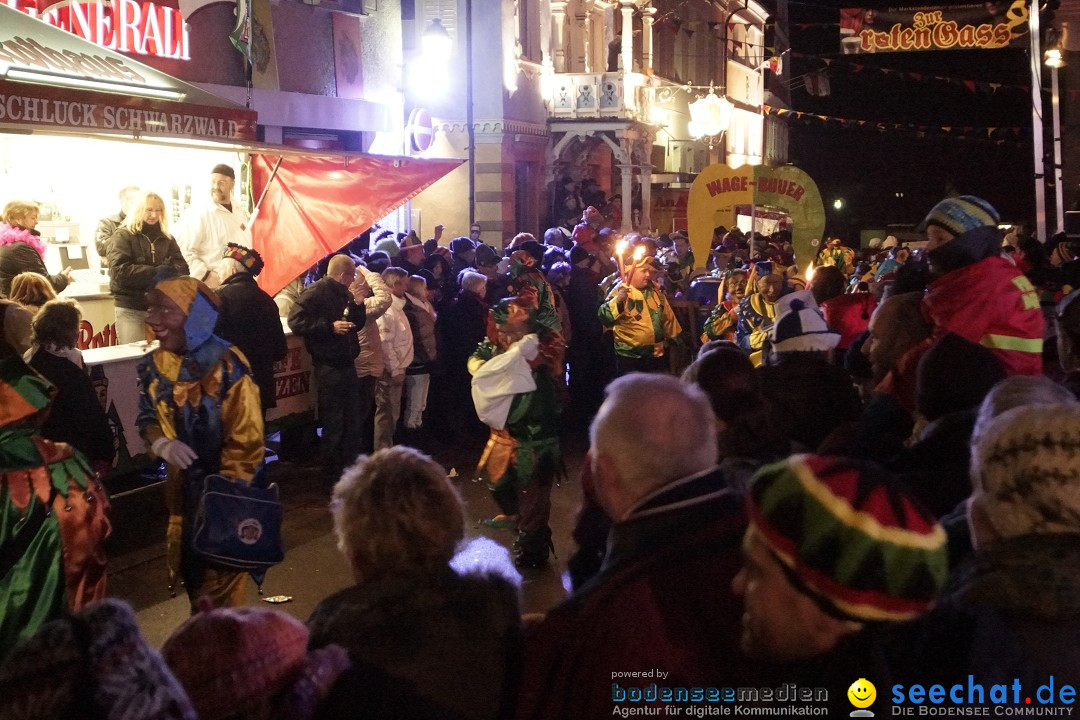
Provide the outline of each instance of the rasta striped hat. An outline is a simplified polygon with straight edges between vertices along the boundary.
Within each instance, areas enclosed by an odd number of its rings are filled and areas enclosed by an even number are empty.
[[[908,620],[929,611],[946,582],[948,571],[945,533],[934,517],[876,465],[839,457],[797,455],[763,468],[755,475],[748,497],[750,524],[776,557],[792,585],[814,599],[823,610],[836,617],[862,622]]]
[[[932,225],[940,226],[955,236],[959,236],[971,230],[981,227],[996,227],[1000,221],[1000,216],[993,206],[983,199],[969,195],[944,199],[933,207],[920,226],[921,231]]]

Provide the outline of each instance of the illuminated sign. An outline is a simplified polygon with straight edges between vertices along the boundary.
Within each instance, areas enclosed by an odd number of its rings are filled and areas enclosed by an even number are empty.
[[[0,61],[8,64],[25,68],[38,68],[59,73],[95,78],[101,80],[114,80],[130,83],[144,83],[146,79],[118,58],[75,52],[69,49],[59,51],[44,45],[35,39],[16,37],[0,42]]]
[[[1028,41],[1024,36],[1027,32],[1028,12],[1025,0],[1014,0],[1007,6],[1002,3],[983,3],[968,5],[889,9],[844,8],[840,10],[841,45],[844,53],[927,51],[958,49],[990,49],[1025,46]]]
[[[0,0],[11,7],[98,45],[125,53],[186,60],[190,59],[187,27],[179,10],[151,3],[132,0],[115,0],[111,3],[64,0],[39,10],[34,0]]]

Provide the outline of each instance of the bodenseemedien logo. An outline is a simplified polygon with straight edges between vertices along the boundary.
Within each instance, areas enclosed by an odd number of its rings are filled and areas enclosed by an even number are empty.
[[[859,678],[848,688],[847,695],[849,702],[857,709],[850,713],[850,717],[874,717],[874,713],[867,709],[873,704],[876,699],[876,688],[872,683],[864,678]]]

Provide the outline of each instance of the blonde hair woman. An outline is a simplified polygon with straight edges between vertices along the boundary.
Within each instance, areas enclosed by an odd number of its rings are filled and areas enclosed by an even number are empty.
[[[389,692],[378,678],[392,678],[413,686],[418,694],[442,711],[424,717],[454,717],[472,720],[501,717],[506,708],[508,671],[513,665],[519,618],[517,590],[510,582],[494,575],[474,573],[458,574],[449,564],[466,531],[462,499],[441,466],[414,449],[396,446],[360,458],[335,486],[331,505],[338,545],[351,568],[356,585],[321,601],[309,620],[309,649],[334,644],[344,645],[357,665],[372,669],[368,698]],[[360,717],[364,708],[351,708]]]
[[[111,238],[109,245],[108,260],[111,279],[110,287],[115,303],[117,339],[119,343],[139,342],[146,339],[145,323],[147,306],[145,295],[161,276],[188,274],[188,266],[174,238],[169,234],[166,207],[162,196],[147,191]]]
[[[44,262],[45,244],[36,228],[38,221],[39,210],[37,204],[27,201],[17,200],[7,203],[4,207],[0,224],[0,296],[7,296],[11,291],[11,283],[15,276],[25,272],[33,272],[45,277],[57,292],[62,291],[70,281],[70,267],[64,269],[61,274],[49,275]]]

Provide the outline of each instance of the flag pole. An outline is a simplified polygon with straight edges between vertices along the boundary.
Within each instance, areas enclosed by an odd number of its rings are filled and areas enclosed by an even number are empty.
[[[249,229],[253,225],[259,211],[263,202],[283,160],[283,156],[279,155],[277,160],[258,200],[249,215],[248,225]]]

